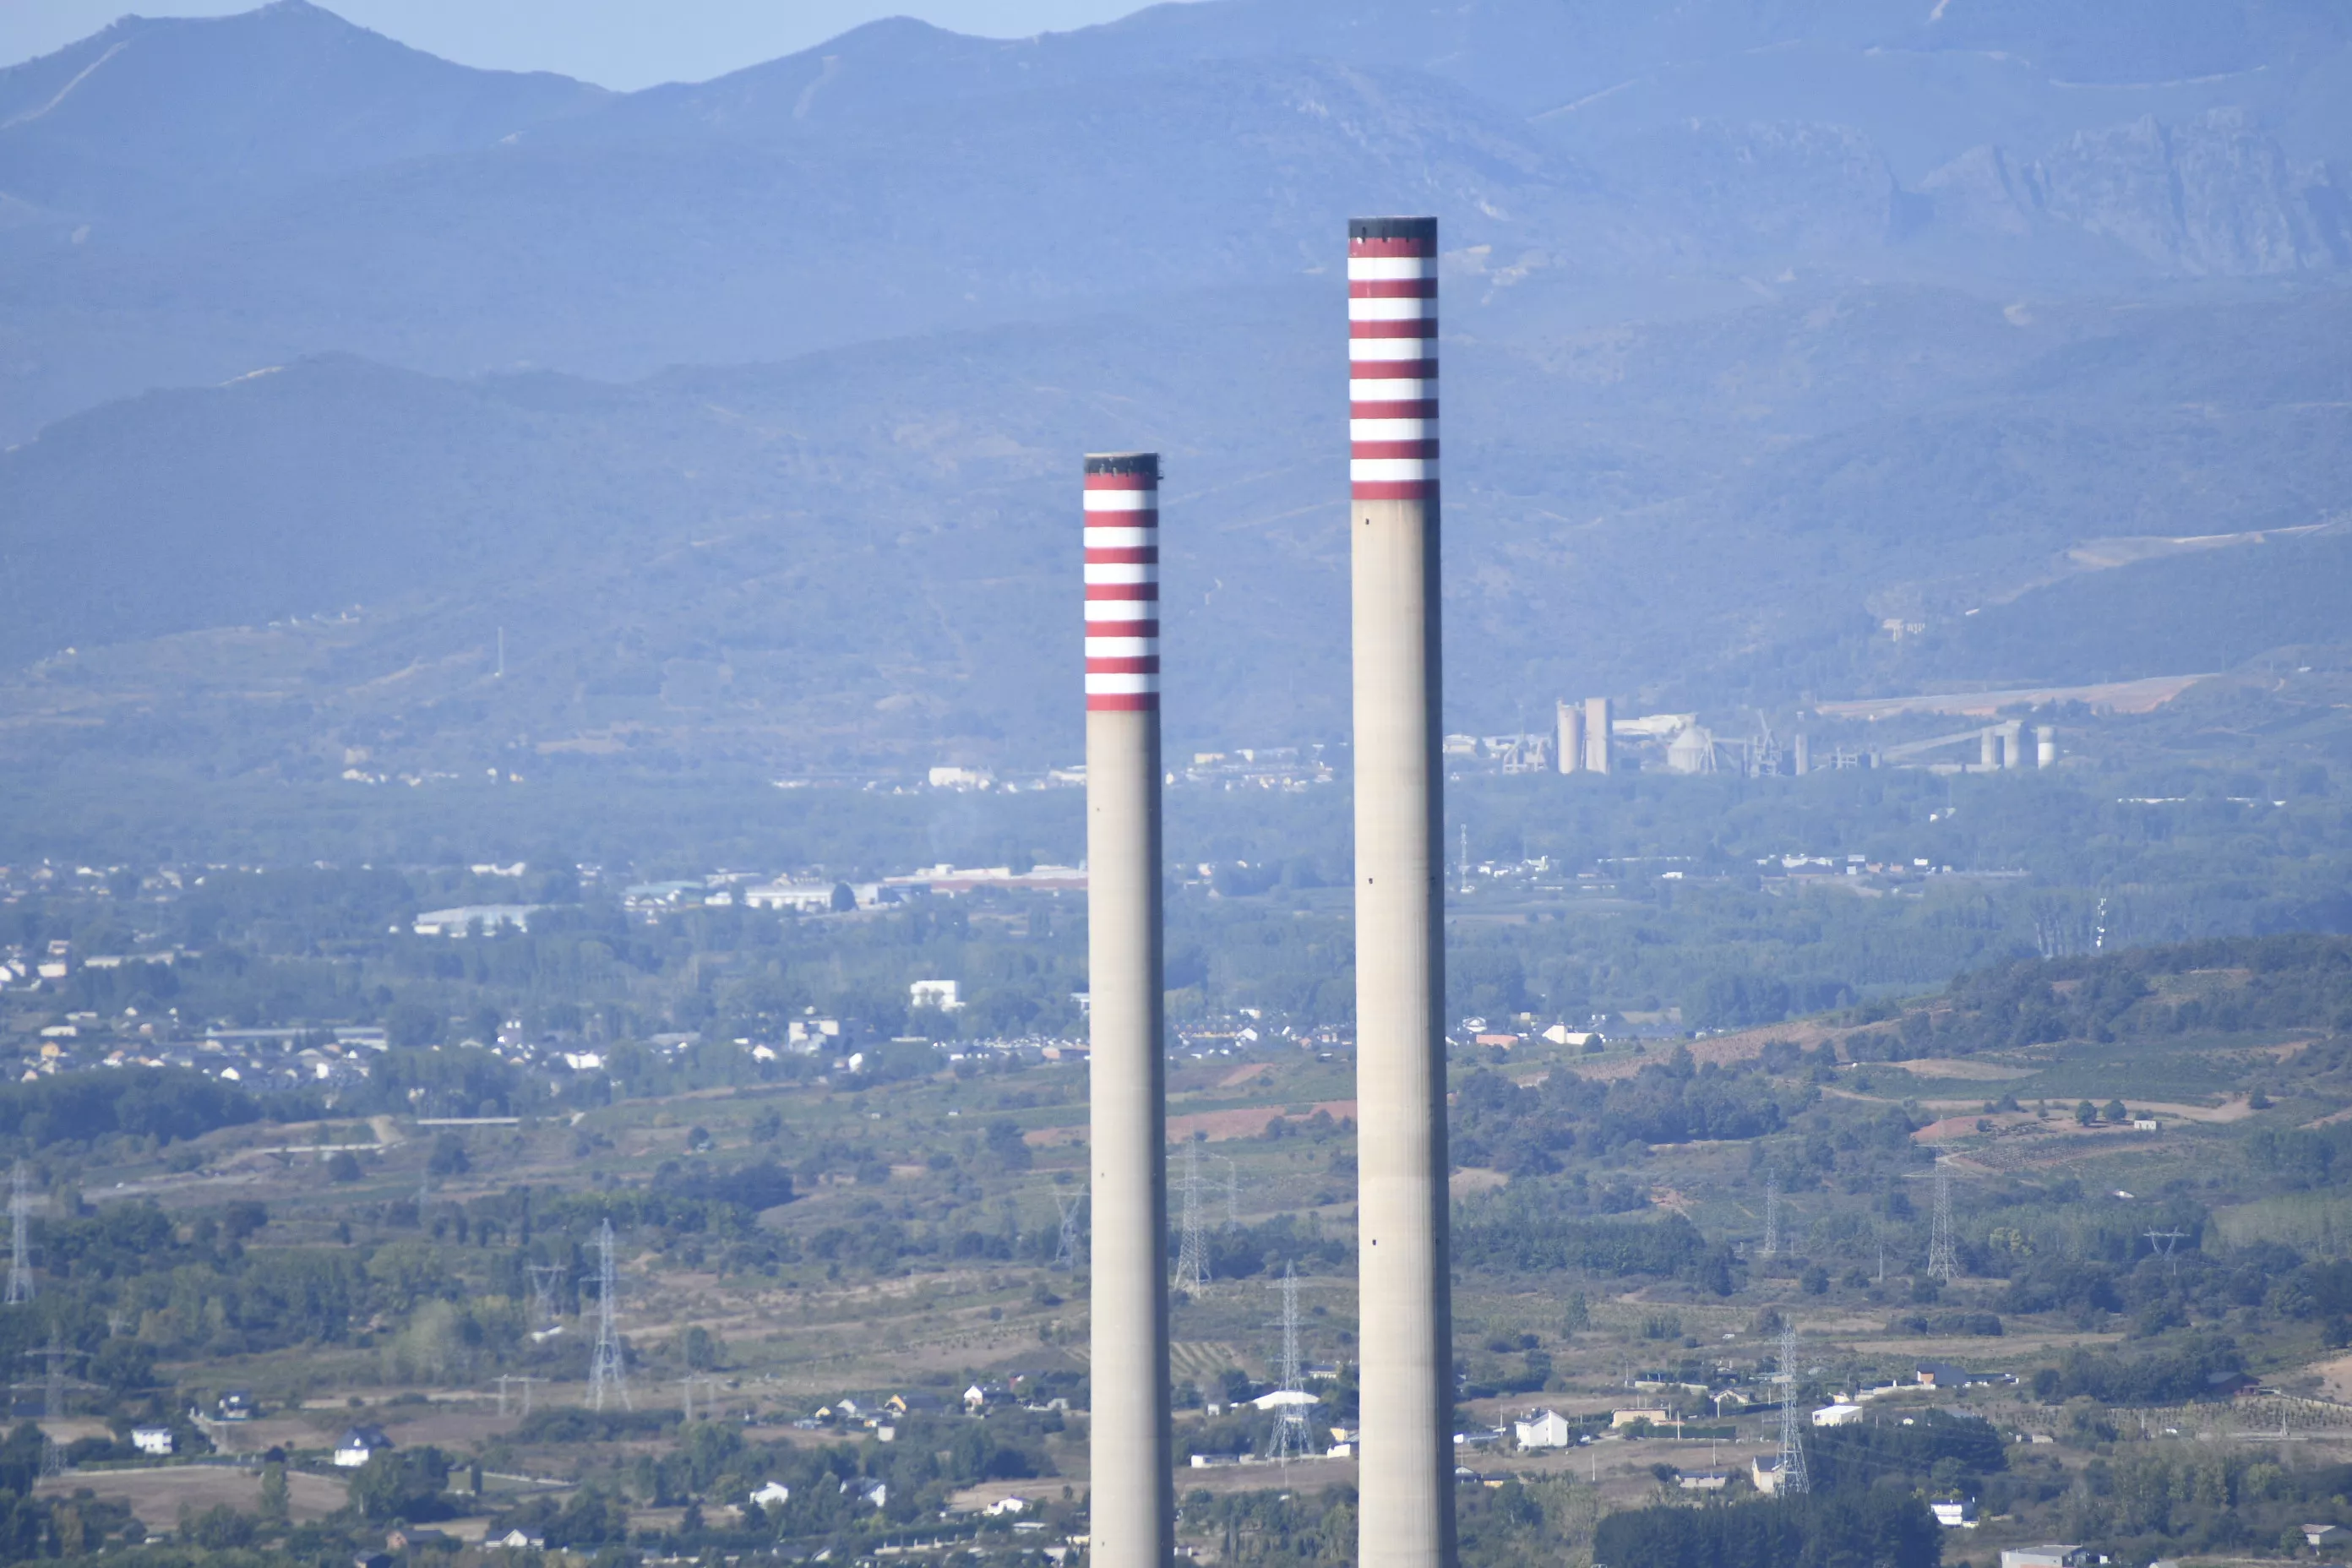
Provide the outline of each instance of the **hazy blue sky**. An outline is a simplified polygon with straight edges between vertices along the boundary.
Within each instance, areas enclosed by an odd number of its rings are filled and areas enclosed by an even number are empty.
[[[1108,20],[1139,8],[1145,0],[330,0],[327,9],[415,47],[466,64],[505,68],[551,69],[616,89],[633,89],[665,80],[700,79],[805,47],[869,19],[909,14],[955,30],[996,37],[1018,37]],[[219,15],[255,8],[256,0],[0,0],[0,66],[44,54],[96,31],[127,11],[151,16]]]

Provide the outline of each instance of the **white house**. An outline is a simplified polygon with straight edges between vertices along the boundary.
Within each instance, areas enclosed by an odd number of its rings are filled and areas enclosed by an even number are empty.
[[[830,911],[833,906],[835,883],[829,881],[796,881],[780,879],[774,882],[747,889],[743,895],[745,905],[754,909],[790,910],[803,912],[823,913]]]
[[[750,1500],[763,1507],[778,1505],[788,1501],[791,1496],[790,1488],[781,1482],[771,1480],[749,1494]]]
[[[1248,1402],[1255,1408],[1261,1411],[1309,1406],[1321,1403],[1318,1395],[1304,1391],[1293,1390],[1276,1390]]]
[[[339,1441],[332,1454],[332,1463],[339,1468],[359,1468],[364,1466],[375,1453],[392,1448],[394,1445],[380,1427],[369,1426],[349,1427]]]
[[[983,1512],[994,1518],[1019,1514],[1026,1510],[1029,1505],[1026,1500],[1017,1496],[1007,1496],[988,1505]]]
[[[134,1426],[130,1434],[132,1446],[140,1454],[159,1457],[168,1457],[174,1452],[174,1441],[172,1430],[167,1426]]]
[[[1514,1435],[1518,1447],[1525,1449],[1566,1447],[1575,1443],[1575,1433],[1568,1419],[1550,1409],[1538,1409],[1514,1424]]]
[[[2076,1568],[2087,1559],[2080,1544],[2047,1543],[2037,1546],[2003,1550],[2000,1559],[2000,1568]]]
[[[1931,1501],[1930,1508],[1940,1527],[1947,1528],[1975,1529],[1979,1526],[1977,1505],[1971,1500]]]
[[[1860,1405],[1839,1402],[1811,1411],[1811,1423],[1818,1427],[1840,1426],[1855,1422],[1864,1412]]]
[[[478,931],[487,934],[509,926],[519,932],[527,931],[530,918],[540,911],[540,906],[514,905],[478,905],[424,911],[416,915],[412,928],[415,934],[464,939]]]
[[[1778,1459],[1757,1457],[1751,1460],[1751,1482],[1759,1493],[1768,1496],[1776,1494],[1780,1479]]]

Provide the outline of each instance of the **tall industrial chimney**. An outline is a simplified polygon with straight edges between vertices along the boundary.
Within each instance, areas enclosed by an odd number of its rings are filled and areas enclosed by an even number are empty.
[[[1810,746],[1808,735],[1801,731],[1794,735],[1792,755],[1792,771],[1796,776],[1804,776],[1810,773]]]
[[[2036,726],[2036,768],[2046,769],[2054,765],[2057,759],[2056,731],[2052,725]]]
[[[2009,770],[2021,770],[2025,764],[2023,740],[2024,724],[2022,721],[2011,720],[2001,727],[2003,752],[2003,766]]]
[[[1605,774],[1612,772],[1613,754],[1612,704],[1609,698],[1587,698],[1585,705],[1586,771]]]
[[[1580,705],[1564,700],[1558,702],[1556,711],[1556,753],[1557,772],[1565,774],[1577,773],[1582,770],[1584,760],[1584,715]]]
[[[1090,1054],[1090,1147],[1092,1164],[1090,1561],[1099,1568],[1166,1568],[1175,1549],[1168,1332],[1158,556],[1158,456],[1141,453],[1087,456],[1084,479]]]
[[[1987,772],[1998,771],[2000,764],[2000,733],[1998,726],[1990,726],[1980,733],[1980,769]]]
[[[1453,1404],[1444,1027],[1439,506],[1436,377],[1436,220],[1429,217],[1353,219],[1349,247],[1356,940],[1360,1197],[1361,1386],[1359,1568],[1450,1568],[1454,1557]]]

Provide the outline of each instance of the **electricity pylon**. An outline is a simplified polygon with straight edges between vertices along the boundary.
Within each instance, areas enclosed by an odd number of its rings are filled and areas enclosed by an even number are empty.
[[[614,1236],[609,1218],[602,1226],[597,1241],[599,1294],[596,1337],[590,1363],[590,1397],[592,1408],[602,1412],[608,1395],[616,1396],[624,1409],[633,1409],[625,1382],[625,1360],[617,1330],[617,1283],[614,1252]]]
[[[1277,1372],[1279,1394],[1303,1394],[1299,1341],[1298,1285],[1294,1266],[1286,1263],[1281,1286],[1283,1345]],[[1277,1403],[1276,1425],[1272,1436],[1272,1458],[1282,1464],[1308,1457],[1312,1438],[1305,1405],[1294,1401]]]
[[[555,1289],[556,1281],[563,1272],[563,1265],[528,1265],[532,1298],[533,1331],[542,1332],[555,1326],[557,1317]]]
[[[1951,1202],[1949,1171],[1940,1156],[1936,1164],[1936,1188],[1927,1268],[1928,1276],[1948,1285],[1958,1273]]]
[[[1174,1272],[1173,1288],[1197,1298],[1206,1294],[1213,1279],[1203,1221],[1197,1143],[1186,1141],[1181,1184],[1181,1230],[1179,1254]]]
[[[9,1202],[12,1225],[12,1255],[5,1292],[6,1304],[20,1304],[31,1300],[36,1293],[30,1261],[28,1218],[32,1200],[28,1188],[26,1165],[21,1159],[16,1163]]]
[[[1766,1197],[1765,1230],[1760,1255],[1769,1258],[1778,1255],[1780,1242],[1780,1190],[1776,1173],[1768,1175]]]
[[[1057,1250],[1052,1265],[1055,1269],[1074,1272],[1079,1268],[1083,1239],[1080,1219],[1087,1195],[1082,1193],[1072,1194],[1055,1194],[1059,1215],[1060,1229]]]
[[[1780,1342],[1779,1380],[1781,1385],[1780,1435],[1775,1495],[1783,1496],[1801,1495],[1809,1491],[1809,1479],[1797,1413],[1796,1334],[1792,1324],[1784,1322]]]

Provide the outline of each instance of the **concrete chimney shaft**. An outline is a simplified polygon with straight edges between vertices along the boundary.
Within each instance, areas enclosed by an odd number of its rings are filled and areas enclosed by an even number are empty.
[[[1167,1568],[1175,1547],[1170,1398],[1161,871],[1161,804],[1156,453],[1088,456],[1085,462],[1086,698],[1090,1025],[1091,1291],[1090,1562],[1097,1568]]]
[[[1356,219],[1349,225],[1350,479],[1361,1373],[1359,1568],[1450,1568],[1454,1560],[1453,1403],[1444,1026],[1439,509],[1436,374],[1437,223],[1423,217]]]

